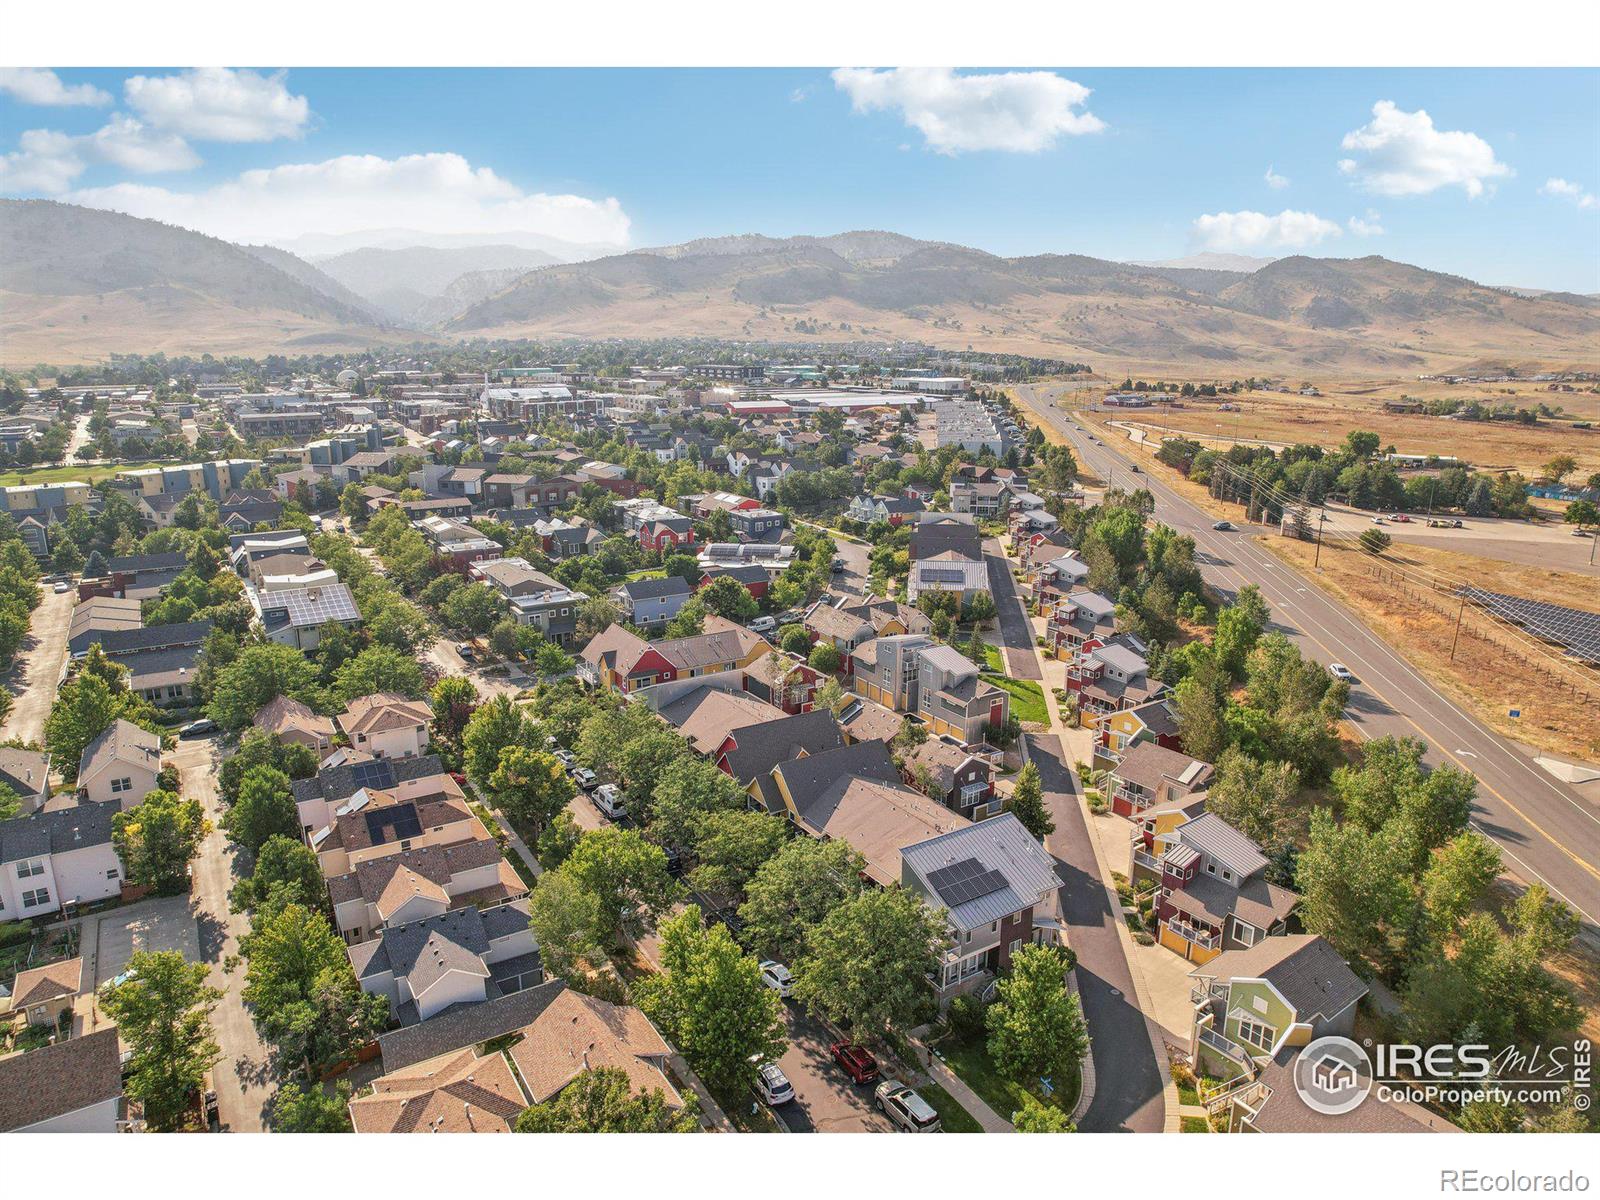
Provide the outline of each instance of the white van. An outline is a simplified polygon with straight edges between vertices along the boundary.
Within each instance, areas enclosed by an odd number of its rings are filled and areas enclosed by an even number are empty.
[[[618,787],[613,784],[603,784],[591,794],[597,808],[609,819],[614,821],[622,819],[627,815],[626,800]]]
[[[752,620],[748,626],[751,631],[760,634],[764,634],[774,631],[777,627],[776,618],[770,615],[762,615]]]

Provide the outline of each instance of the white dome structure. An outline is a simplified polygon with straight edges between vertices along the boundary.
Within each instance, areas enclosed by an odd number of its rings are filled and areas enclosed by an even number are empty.
[[[353,387],[360,382],[360,375],[353,369],[348,368],[339,372],[335,380],[339,386],[348,388]]]

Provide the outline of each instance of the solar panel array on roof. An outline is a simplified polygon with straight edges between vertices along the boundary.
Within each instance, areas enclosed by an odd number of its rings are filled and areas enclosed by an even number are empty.
[[[414,806],[405,804],[368,811],[366,815],[366,824],[373,844],[381,844],[390,840],[403,840],[420,836],[423,827]]]
[[[350,770],[356,788],[372,788],[391,789],[396,786],[396,779],[392,764],[382,760],[354,764]]]
[[[952,908],[978,898],[989,895],[1007,886],[1007,881],[1003,873],[997,870],[985,870],[978,859],[968,858],[930,872],[927,878],[930,884],[944,901]]]
[[[920,572],[920,578],[925,582],[950,583],[962,583],[965,577],[965,572],[960,569],[951,568],[923,567]]]
[[[1456,592],[1504,619],[1520,626],[1536,636],[1554,643],[1585,663],[1600,664],[1600,613],[1591,612],[1471,587],[1461,587]]]

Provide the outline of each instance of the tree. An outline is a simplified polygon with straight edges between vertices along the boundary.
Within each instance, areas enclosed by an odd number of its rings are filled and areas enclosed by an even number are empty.
[[[1213,643],[1217,663],[1231,679],[1243,679],[1246,659],[1257,643],[1265,629],[1269,614],[1268,608],[1256,585],[1250,584],[1242,588],[1234,602],[1219,612]]]
[[[1565,523],[1573,524],[1581,530],[1600,526],[1600,507],[1584,498],[1570,503],[1563,517]]]
[[[1352,430],[1346,433],[1344,448],[1347,454],[1358,459],[1372,458],[1378,451],[1382,443],[1380,435],[1374,432]]]
[[[1055,826],[1043,802],[1041,779],[1037,768],[1031,761],[1022,769],[1017,778],[1013,795],[1005,809],[1012,812],[1032,836],[1041,843],[1055,830]]]
[[[1474,481],[1463,505],[1463,510],[1468,516],[1483,517],[1492,515],[1494,510],[1492,486],[1490,479],[1485,476],[1477,476]]]
[[[814,1013],[848,1025],[858,1039],[883,1035],[890,1026],[910,1027],[928,999],[926,978],[937,973],[947,940],[944,925],[915,893],[898,887],[865,892],[838,905],[808,934],[806,951],[794,967],[794,994]]]
[[[208,966],[186,962],[178,951],[135,951],[120,981],[102,989],[99,1002],[106,1015],[116,1022],[120,1039],[127,1045],[131,1059],[125,1066],[126,1094],[142,1103],[146,1122],[157,1132],[179,1129],[211,1066],[221,1057],[208,1017],[223,993],[206,985]]]
[[[700,818],[695,829],[693,850],[698,863],[688,881],[698,891],[721,896],[741,897],[748,882],[761,865],[773,857],[786,841],[786,821],[769,813],[739,809],[711,812]]]
[[[476,709],[467,723],[462,737],[464,765],[467,775],[481,787],[488,788],[490,777],[498,767],[502,753],[515,745],[530,749],[542,748],[536,725],[527,719],[510,698],[504,695],[496,695]]]
[[[1227,730],[1223,719],[1224,703],[1221,691],[1210,682],[1220,673],[1212,665],[1207,671],[1194,674],[1180,681],[1174,689],[1174,702],[1180,739],[1185,752],[1196,759],[1215,762],[1227,744]]]
[[[657,844],[675,849],[688,849],[693,842],[704,818],[712,814],[737,810],[744,806],[745,796],[731,777],[708,762],[685,754],[669,763],[656,783],[650,808],[649,835]]]
[[[238,798],[232,807],[223,817],[222,824],[231,839],[253,855],[270,838],[277,835],[293,838],[300,833],[298,814],[288,776],[275,768],[260,766],[249,770],[240,783]]]
[[[1370,554],[1377,555],[1389,549],[1392,543],[1392,537],[1380,529],[1370,528],[1363,531],[1358,538],[1358,542],[1362,549]]]
[[[551,754],[514,745],[501,754],[499,765],[488,779],[488,790],[496,805],[506,813],[514,825],[531,830],[535,838],[574,797],[577,792],[562,763]]]
[[[689,745],[681,735],[651,718],[650,724],[620,747],[613,760],[614,771],[630,801],[636,805],[635,818],[648,821],[649,805],[657,782],[672,764],[690,753]]]
[[[1022,1108],[1013,1112],[1011,1119],[1015,1131],[1019,1133],[1073,1133],[1076,1128],[1069,1115],[1061,1109],[1044,1104],[1031,1095],[1024,1097]]]
[[[785,1045],[781,1000],[762,981],[757,961],[744,953],[721,924],[705,928],[698,908],[691,907],[662,924],[659,938],[661,971],[639,982],[639,1005],[676,1045],[713,1092],[729,1099],[742,1097],[753,1087],[758,1061],[778,1058]]]
[[[519,1115],[514,1128],[521,1133],[675,1133],[696,1132],[700,1128],[692,1112],[669,1105],[661,1088],[636,1095],[626,1073],[616,1068],[584,1069],[552,1098],[529,1106]]]
[[[421,667],[413,657],[386,646],[373,645],[362,651],[340,668],[335,677],[333,692],[338,703],[346,707],[356,698],[381,693],[394,693],[413,699],[419,698],[425,693],[426,687]]]
[[[741,623],[749,621],[759,613],[759,604],[743,584],[729,576],[724,575],[715,579],[698,593],[706,610],[719,616]]]
[[[443,616],[450,626],[464,631],[473,636],[485,635],[505,612],[505,605],[496,591],[484,583],[470,583],[453,591],[442,606]]]
[[[61,686],[44,725],[44,740],[54,763],[68,780],[74,780],[84,749],[117,719],[127,719],[148,729],[159,730],[160,726],[149,705],[127,691],[125,683],[125,668],[117,668],[122,674],[114,685],[88,667],[96,646],[77,677]]]
[[[1559,484],[1563,482],[1566,477],[1576,471],[1578,465],[1576,460],[1571,454],[1561,453],[1552,457],[1543,467],[1544,474],[1550,479]]]
[[[461,737],[478,701],[478,692],[471,680],[461,676],[446,676],[437,683],[429,694],[429,701],[435,712],[434,737],[453,743]]]
[[[603,928],[613,941],[625,934],[634,938],[654,927],[656,920],[678,897],[679,887],[667,873],[665,855],[661,848],[645,841],[637,831],[610,826],[585,833],[560,869],[599,899],[604,922]]]
[[[779,631],[778,644],[783,651],[803,657],[808,655],[811,644],[811,639],[801,624],[788,624]]]
[[[237,729],[250,724],[261,707],[280,694],[316,706],[318,685],[316,666],[295,647],[273,643],[244,646],[233,661],[217,672],[212,696],[207,708],[208,715],[226,728]]]
[[[615,603],[603,596],[592,596],[577,607],[574,644],[585,643],[612,625],[622,623],[622,613]]]
[[[819,642],[811,649],[807,664],[813,669],[828,675],[833,675],[841,669],[843,662],[841,652],[831,643]]]
[[[188,889],[187,866],[198,851],[201,842],[211,829],[198,800],[181,798],[173,792],[158,789],[150,792],[132,809],[113,813],[113,844],[129,881],[163,896],[176,895]]]
[[[797,962],[805,950],[806,932],[821,923],[837,906],[860,895],[866,886],[862,878],[866,860],[846,842],[838,840],[824,842],[798,837],[788,842],[758,868],[746,888],[746,898],[739,910],[748,942],[769,956],[785,963]]]
[[[1076,1070],[1089,1050],[1088,1034],[1078,999],[1066,986],[1063,955],[1050,946],[1026,945],[1013,954],[1010,972],[997,982],[998,999],[986,1013],[989,1054],[1001,1072],[1014,1082],[1027,1086],[1046,1078],[1062,1083]]]
[[[696,556],[690,554],[674,553],[666,556],[661,563],[666,577],[679,577],[693,586],[698,584],[704,573]]]
[[[292,780],[308,778],[316,772],[318,764],[315,752],[300,743],[284,742],[279,735],[260,729],[251,729],[244,733],[234,753],[223,760],[218,775],[219,798],[229,807],[236,803],[244,776],[257,767],[270,767],[282,772]]]
[[[282,1083],[273,1099],[271,1125],[275,1133],[346,1133],[352,1130],[348,1108],[352,1092],[349,1082],[340,1081],[331,1093],[314,1083],[303,1087],[293,1080]]]
[[[573,876],[559,870],[551,870],[542,875],[529,900],[529,924],[539,944],[543,967],[555,976],[572,979],[582,963],[605,963],[604,939],[608,932],[601,910],[600,897],[580,885]]]
[[[360,992],[342,942],[323,915],[299,904],[286,904],[275,912],[258,912],[240,947],[247,962],[243,995],[262,1036],[275,1045],[283,1062],[302,1066],[309,1072],[348,1057],[387,1024],[389,1015],[386,997]]]
[[[1474,906],[1499,874],[1502,864],[1499,850],[1491,841],[1474,831],[1468,831],[1455,838],[1432,857],[1422,876],[1421,895],[1423,912],[1434,937],[1441,942],[1457,931]]]
[[[705,615],[707,610],[704,602],[698,594],[686,601],[671,620],[666,623],[663,633],[669,640],[696,636],[703,632]]]
[[[1313,811],[1308,843],[1297,859],[1296,878],[1302,897],[1302,920],[1307,931],[1323,935],[1346,959],[1362,957],[1382,966],[1394,960],[1415,917],[1416,900],[1409,867],[1412,851],[1400,840],[1369,832],[1354,822],[1338,823],[1326,808]]]
[[[835,677],[828,677],[816,690],[813,697],[814,708],[830,712],[837,716],[849,701],[850,696]]]
[[[229,899],[234,911],[275,908],[292,902],[310,908],[321,908],[327,900],[326,884],[315,852],[301,841],[275,833],[264,842],[257,853],[252,873],[235,886]]]
[[[1224,751],[1217,763],[1215,776],[1209,790],[1206,808],[1259,844],[1275,842],[1295,796],[1300,788],[1300,777],[1295,768],[1287,762],[1262,763],[1236,746]]]
[[[967,601],[963,609],[962,618],[973,625],[974,631],[995,618],[997,612],[994,600],[988,592],[982,591],[973,594]],[[976,660],[981,667],[983,661],[981,657]]]

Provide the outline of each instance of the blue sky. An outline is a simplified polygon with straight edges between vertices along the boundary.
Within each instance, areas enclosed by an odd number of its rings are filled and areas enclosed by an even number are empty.
[[[589,244],[641,246],[745,231],[781,235],[873,227],[972,245],[1001,254],[1078,253],[1121,259],[1175,257],[1205,249],[1252,254],[1380,255],[1493,283],[1600,292],[1600,71],[1061,69],[1052,71],[608,70],[291,70],[279,73],[149,69],[0,73],[0,194],[52,196],[161,218],[239,240],[291,242],[302,236],[391,227],[480,236],[518,231]]]

